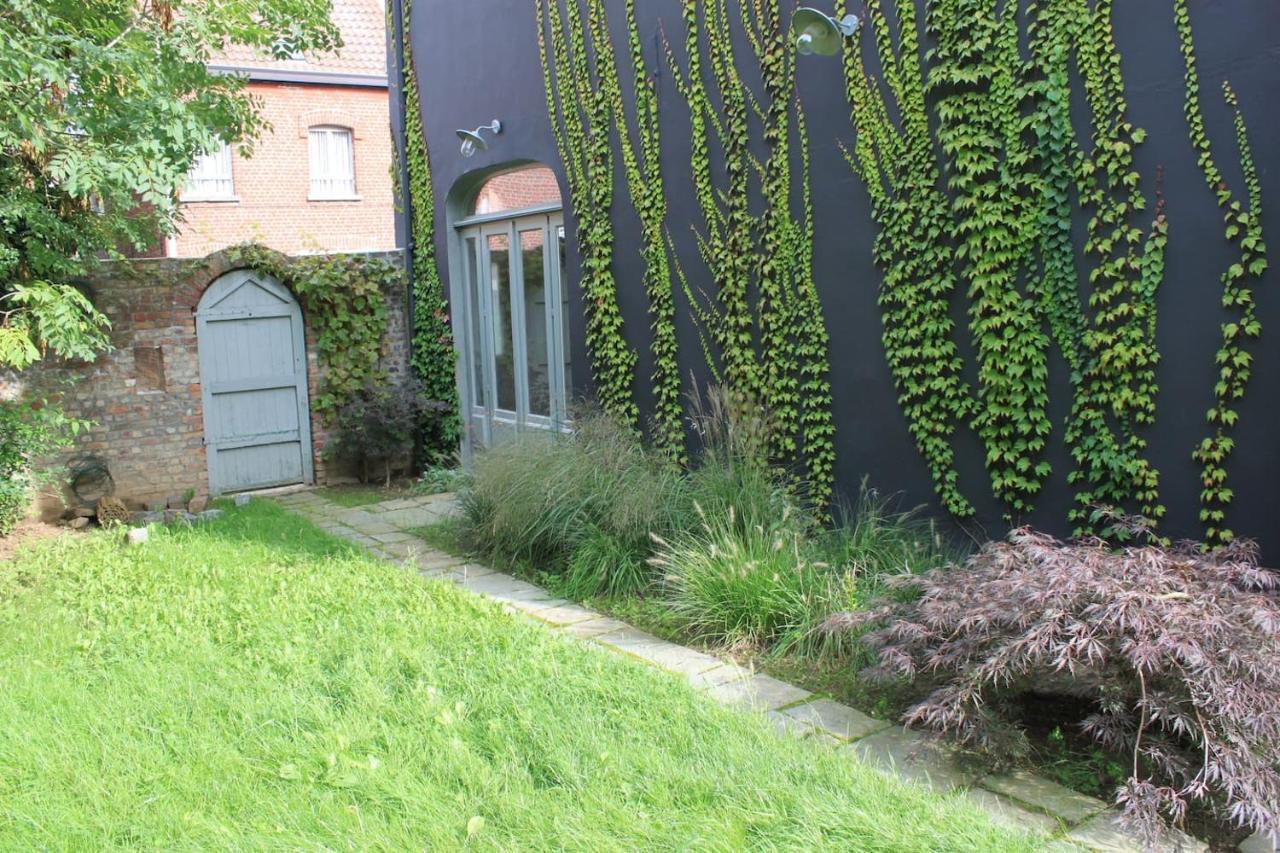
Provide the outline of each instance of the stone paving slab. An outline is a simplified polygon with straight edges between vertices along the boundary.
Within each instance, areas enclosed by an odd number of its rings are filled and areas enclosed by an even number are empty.
[[[803,700],[813,695],[807,691],[766,675],[757,674],[746,680],[723,683],[706,688],[706,694],[722,704],[763,711],[776,710]]]
[[[425,546],[425,544],[411,534],[400,531],[389,533],[375,534],[373,538],[381,542],[387,543],[410,542],[417,542]]]
[[[590,639],[605,633],[617,630],[624,627],[630,627],[621,621],[607,617],[601,616],[597,618],[568,625],[561,629],[563,633],[582,639]]]
[[[946,751],[934,748],[927,738],[916,732],[905,730],[898,726],[892,726],[882,731],[853,742],[846,748],[863,760],[883,769],[892,771],[901,777],[924,785],[936,791],[943,792],[969,787],[974,780],[974,776],[960,768]]]
[[[983,788],[1018,801],[1036,810],[1059,816],[1070,824],[1078,824],[1107,809],[1107,802],[1081,794],[1037,775],[1024,771],[1015,771],[1007,774],[987,776],[980,783]]]
[[[1065,825],[1058,819],[1046,814],[1030,811],[1012,800],[981,788],[974,788],[964,792],[964,797],[987,812],[995,822],[1010,829],[1025,832],[1038,832],[1048,836],[1061,832]]]
[[[1098,853],[1141,853],[1143,848],[1138,836],[1116,824],[1115,813],[1109,811],[1095,816],[1068,833],[1064,841],[1082,846]],[[1183,853],[1202,853],[1210,848],[1202,842],[1175,830],[1174,836],[1163,849],[1172,850],[1180,848]]]
[[[752,677],[755,673],[751,670],[733,663],[722,662],[720,666],[686,676],[689,683],[697,689],[704,690],[737,681],[743,681]]]
[[[891,726],[888,721],[875,719],[848,706],[828,699],[816,699],[816,700],[787,708],[782,713],[815,728],[823,730],[839,740],[847,741],[863,737]]]
[[[423,527],[438,521],[445,517],[443,513],[432,507],[414,507],[383,512],[376,515],[380,521],[398,530],[406,530]]]
[[[595,612],[571,602],[566,602],[561,605],[543,607],[530,611],[531,616],[555,626],[567,626],[596,619],[600,616]]]

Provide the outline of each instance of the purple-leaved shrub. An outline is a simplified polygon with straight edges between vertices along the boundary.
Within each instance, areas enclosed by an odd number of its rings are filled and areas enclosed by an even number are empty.
[[[1158,847],[1170,823],[1180,824],[1190,803],[1200,802],[1230,824],[1280,836],[1280,575],[1259,567],[1257,547],[1243,540],[1207,553],[1195,544],[1135,544],[1120,548],[1094,539],[1066,542],[1025,528],[1012,531],[1005,542],[988,543],[962,566],[892,579],[894,587],[918,589],[918,599],[881,603],[864,611],[838,614],[826,622],[832,632],[869,630],[861,637],[878,655],[878,664],[865,673],[872,677],[914,679],[933,688],[927,697],[904,712],[905,723],[930,730],[1004,763],[1016,758],[1029,745],[1014,713],[1017,697],[1031,693],[1087,698],[1094,710],[1082,723],[1084,732],[1106,750],[1125,756],[1132,773],[1116,794],[1123,813],[1149,847]]]

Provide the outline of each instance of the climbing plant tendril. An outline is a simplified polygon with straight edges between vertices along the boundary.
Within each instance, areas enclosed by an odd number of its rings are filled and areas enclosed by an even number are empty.
[[[1158,500],[1158,473],[1145,457],[1146,444],[1138,430],[1155,422],[1155,368],[1158,358],[1154,337],[1154,294],[1157,284],[1150,271],[1163,269],[1164,221],[1158,218],[1147,240],[1131,220],[1146,205],[1139,189],[1140,176],[1133,166],[1133,148],[1144,140],[1146,132],[1127,121],[1123,82],[1111,29],[1110,0],[1099,0],[1091,9],[1085,0],[1065,2],[1061,13],[1074,15],[1079,24],[1076,36],[1076,60],[1082,75],[1093,128],[1090,153],[1079,161],[1076,184],[1082,206],[1090,216],[1085,251],[1094,264],[1088,278],[1090,318],[1083,337],[1084,367],[1068,423],[1067,440],[1075,463],[1069,481],[1076,486],[1076,508],[1070,513],[1078,532],[1114,532],[1098,529],[1099,507],[1134,509],[1154,521],[1165,513]]]
[[[401,66],[403,70],[405,109],[405,168],[408,178],[408,198],[399,201],[408,205],[411,232],[414,302],[412,325],[411,365],[427,397],[450,405],[448,413],[434,422],[433,434],[424,436],[424,448],[433,455],[447,455],[455,452],[461,437],[453,341],[448,308],[436,256],[434,224],[435,208],[429,155],[420,113],[420,96],[409,31],[412,1],[404,0]]]
[[[655,446],[677,461],[686,461],[675,320],[674,281],[668,254],[665,226],[667,211],[661,166],[657,95],[653,77],[645,63],[635,15],[635,0],[627,0],[626,12],[635,104],[634,119],[625,110],[616,58],[605,15],[604,0],[588,0],[588,28],[600,76],[599,84],[611,102],[630,199],[642,225],[641,255],[644,263],[644,285],[649,305],[654,403],[652,438]]]
[[[922,78],[910,70],[919,67],[919,41],[914,0],[900,0],[897,15],[898,44],[895,51],[879,1],[867,7],[877,40],[881,67],[888,69],[895,112],[903,118],[901,130],[889,124],[879,85],[864,71],[858,41],[848,43],[844,55],[845,81],[857,137],[849,161],[867,189],[878,229],[874,245],[875,259],[885,273],[878,300],[882,309],[883,346],[911,434],[932,472],[935,489],[944,506],[957,517],[971,516],[975,510],[958,489],[951,438],[958,424],[972,411],[972,398],[961,376],[962,364],[955,344],[949,305],[954,288],[953,255],[946,237],[950,219],[950,202],[939,189],[939,170],[928,125]],[[838,4],[836,14],[841,17],[846,11]],[[900,146],[903,157],[894,156]]]
[[[1235,136],[1247,195],[1247,208],[1234,193],[1215,164],[1201,108],[1192,30],[1186,0],[1174,0],[1174,15],[1185,65],[1185,111],[1191,142],[1198,154],[1198,164],[1223,213],[1226,239],[1238,250],[1238,259],[1222,274],[1222,305],[1235,316],[1222,325],[1222,344],[1215,357],[1219,377],[1214,388],[1214,404],[1206,416],[1212,433],[1194,450],[1193,457],[1201,466],[1201,520],[1208,546],[1227,544],[1235,537],[1226,520],[1226,511],[1234,495],[1227,485],[1227,462],[1234,448],[1234,440],[1228,434],[1239,418],[1234,405],[1243,397],[1251,373],[1252,355],[1244,348],[1248,341],[1260,337],[1261,325],[1257,318],[1249,278],[1259,278],[1267,268],[1266,249],[1262,233],[1260,187],[1245,124],[1234,92],[1228,83],[1223,83],[1224,96],[1234,115]]]
[[[1012,514],[1027,512],[1050,469],[1042,457],[1049,432],[1046,349],[1039,305],[1022,294],[1018,284],[1036,236],[1036,216],[1024,191],[1030,157],[1021,140],[1024,123],[1019,95],[1016,5],[1007,3],[1001,16],[981,0],[936,0],[928,5],[927,25],[936,42],[928,75],[928,91],[937,98],[938,137],[947,159],[947,185],[954,197],[956,252],[968,290],[971,335],[978,362],[978,402],[973,425],[984,442],[993,491]]]
[[[834,453],[829,366],[829,341],[813,276],[813,226],[806,129],[795,89],[794,52],[781,2],[741,2],[737,8],[760,85],[755,89],[743,79],[733,48],[729,7],[725,0],[702,3],[686,0],[684,6],[686,66],[682,69],[668,43],[667,52],[678,90],[688,104],[693,132],[691,169],[701,217],[699,252],[716,286],[713,298],[694,293],[681,269],[677,272],[694,309],[712,369],[730,388],[767,410],[772,426],[770,454],[801,472],[816,508],[826,508],[832,493]],[[712,175],[713,151],[722,158],[723,181]],[[793,179],[793,156],[802,166],[799,193]],[[753,116],[762,128],[755,139],[748,127]],[[753,156],[753,141],[757,143],[763,157]],[[750,210],[758,198],[760,213]]]
[[[638,426],[639,412],[631,392],[638,357],[623,335],[623,321],[618,305],[612,266],[613,228],[610,216],[614,181],[611,137],[616,108],[610,92],[600,82],[600,58],[590,56],[578,0],[568,0],[563,14],[556,0],[538,0],[536,5],[539,49],[548,111],[568,184],[571,206],[577,222],[578,247],[581,258],[581,286],[586,302],[586,345],[591,357],[597,397],[604,410],[629,425]]]
[[[1146,460],[1141,429],[1155,421],[1155,295],[1162,278],[1167,228],[1162,204],[1146,237],[1128,221],[1144,207],[1131,152],[1144,136],[1125,119],[1124,85],[1111,32],[1111,5],[1105,0],[1036,0],[1020,14],[1016,4],[993,5],[974,0],[932,0],[924,21],[936,47],[921,61],[915,2],[899,0],[889,15],[882,0],[871,0],[866,14],[884,84],[868,75],[857,42],[845,49],[846,89],[857,135],[848,159],[867,187],[877,225],[876,258],[885,273],[881,296],[886,356],[917,446],[930,465],[939,497],[955,515],[973,514],[957,486],[951,442],[956,427],[969,421],[983,442],[994,494],[1012,518],[1029,511],[1050,472],[1044,456],[1051,427],[1047,414],[1048,348],[1055,343],[1068,367],[1074,397],[1064,434],[1074,465],[1068,480],[1078,488],[1072,517],[1080,530],[1091,529],[1100,504],[1160,517],[1158,475]],[[967,390],[949,316],[956,272],[962,277],[978,380],[974,395]],[[1090,216],[1086,244],[1088,299],[1082,303],[1072,236],[1073,193]],[[1089,150],[1082,150],[1070,120],[1072,60],[1084,81],[1091,133]],[[930,131],[925,93],[936,110],[940,163]]]

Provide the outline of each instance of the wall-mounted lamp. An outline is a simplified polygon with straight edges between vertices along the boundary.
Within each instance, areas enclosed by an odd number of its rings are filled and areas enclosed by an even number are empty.
[[[461,153],[464,157],[471,157],[478,151],[487,150],[488,144],[481,135],[481,130],[487,130],[496,135],[502,131],[502,123],[495,118],[489,125],[482,125],[473,130],[458,129],[455,134],[462,140]]]
[[[843,40],[853,36],[859,27],[860,22],[856,15],[849,14],[841,20],[837,20],[819,10],[807,7],[796,9],[792,19],[791,31],[795,35],[797,49],[801,54],[834,55],[840,51]]]

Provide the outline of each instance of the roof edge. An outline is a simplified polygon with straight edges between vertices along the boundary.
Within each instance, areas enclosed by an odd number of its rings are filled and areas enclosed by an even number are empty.
[[[211,64],[207,67],[212,73],[242,76],[253,82],[278,82],[373,88],[388,88],[388,77],[384,75],[370,75],[323,71],[308,71],[267,68],[237,65]]]

